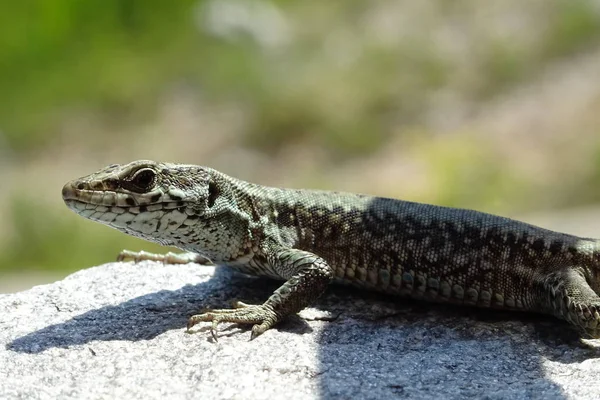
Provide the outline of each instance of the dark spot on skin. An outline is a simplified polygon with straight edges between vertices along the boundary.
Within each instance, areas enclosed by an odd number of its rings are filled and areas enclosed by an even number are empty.
[[[562,244],[560,241],[556,240],[551,243],[549,250],[553,256],[560,253],[562,249]]]
[[[469,239],[474,242],[479,242],[480,240],[480,230],[472,226],[468,226],[464,228],[464,232],[462,237],[465,238]]]
[[[182,197],[180,196],[169,193],[169,196],[172,200],[177,201],[181,201],[182,199]]]
[[[139,208],[140,212],[146,212],[147,210],[147,206],[145,205],[141,205]]]
[[[286,226],[293,226],[293,210],[290,208],[285,207],[281,210],[279,210],[277,218],[277,222],[279,225]]]
[[[161,197],[161,194],[159,193],[156,194],[150,197],[150,202],[154,203],[158,202]]]
[[[528,234],[527,232],[523,232],[521,238],[520,236],[516,243],[516,244],[518,248],[526,249],[528,246]]]
[[[517,241],[516,236],[514,233],[510,232],[511,233],[508,233],[506,237],[506,242],[504,242],[508,245],[514,245],[516,242]]]
[[[430,247],[436,249],[442,248],[446,243],[446,241],[444,237],[440,235],[433,235],[431,238]]]
[[[337,205],[333,207],[333,214],[338,215],[344,215],[344,211],[342,207],[338,205]]]
[[[537,239],[533,242],[532,247],[535,251],[541,252],[545,247],[545,244],[543,239]]]
[[[328,238],[330,241],[335,243],[336,242],[340,239],[341,233],[340,229],[339,227],[335,225],[331,225],[330,228],[330,233],[328,237]]]
[[[182,206],[182,207],[177,208],[177,211],[183,214],[185,213],[186,207]]]
[[[126,201],[127,205],[132,206],[132,207],[136,205],[136,204],[133,198],[131,197],[128,197],[125,199],[125,203]]]
[[[214,182],[210,182],[209,185],[209,195],[207,201],[208,207],[213,207],[218,197],[220,192],[218,187]]]

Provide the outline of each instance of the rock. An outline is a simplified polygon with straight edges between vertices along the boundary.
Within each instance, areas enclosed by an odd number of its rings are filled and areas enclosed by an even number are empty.
[[[80,271],[61,281],[14,294],[0,296],[0,399],[93,398],[236,398],[243,399],[378,398],[456,399],[470,397],[499,399],[564,398],[596,399],[600,390],[600,341],[579,339],[564,322],[548,317],[443,306],[407,301],[344,288],[331,288],[315,306],[300,313],[305,319],[293,318],[251,342],[249,329],[225,324],[219,329],[219,341],[215,343],[205,325],[188,335],[185,328],[187,318],[205,307],[228,307],[233,299],[256,303],[264,300],[277,286],[278,282],[248,277],[226,269],[195,265],[173,266],[144,262],[138,264],[114,263]]]

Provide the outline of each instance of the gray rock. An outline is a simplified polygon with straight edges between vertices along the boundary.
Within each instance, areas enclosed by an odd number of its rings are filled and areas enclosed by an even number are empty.
[[[233,398],[240,399],[373,398],[456,399],[470,397],[491,399],[560,398],[598,399],[600,391],[600,341],[581,341],[565,323],[548,317],[478,310],[407,301],[395,302],[393,298],[342,288],[332,288],[316,305],[251,342],[249,329],[223,324],[216,344],[204,325],[191,334],[185,333],[186,318],[205,307],[228,307],[233,298],[255,303],[263,301],[278,284],[273,281],[248,277],[223,269],[195,265],[171,266],[145,262],[138,264],[113,263],[80,271],[57,283],[36,287],[24,292],[0,296],[0,399],[96,398]]]

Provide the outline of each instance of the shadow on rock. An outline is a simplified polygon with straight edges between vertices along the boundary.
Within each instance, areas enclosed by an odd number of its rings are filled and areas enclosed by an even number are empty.
[[[320,390],[324,397],[355,398],[543,398],[566,399],[560,386],[546,376],[544,361],[550,359],[563,363],[574,363],[579,358],[597,357],[597,349],[584,349],[578,336],[567,325],[556,319],[536,315],[508,313],[497,313],[487,310],[446,306],[413,301],[402,301],[372,293],[356,293],[343,289],[335,289],[324,300],[327,309],[334,312],[341,311],[341,316],[332,323],[326,325],[319,338]],[[550,338],[552,344],[546,343],[543,338]]]
[[[564,363],[576,363],[587,359],[600,357],[600,349],[582,340],[581,336],[570,324],[551,316],[533,313],[519,313],[507,311],[431,303],[409,299],[402,299],[373,292],[364,292],[344,287],[334,287],[321,302],[324,309],[349,319],[373,321],[376,327],[380,321],[384,325],[389,320],[399,336],[403,330],[411,327],[424,329],[424,337],[420,344],[426,343],[427,338],[433,340],[437,337],[445,337],[455,342],[466,341],[506,340],[516,347],[521,345],[535,348],[537,353],[553,361]],[[337,325],[331,324],[328,328],[335,330]]]
[[[242,299],[249,302],[262,302],[277,286],[277,282],[259,278],[248,277],[223,268],[217,268],[215,273],[208,281],[195,285],[188,285],[173,291],[165,290],[138,297],[114,306],[107,306],[78,315],[65,322],[49,326],[23,336],[7,344],[7,350],[25,353],[38,353],[48,349],[58,347],[65,348],[94,341],[110,341],[117,340],[132,341],[149,340],[169,330],[185,328],[188,317],[208,307],[219,308],[231,308],[231,299]]]

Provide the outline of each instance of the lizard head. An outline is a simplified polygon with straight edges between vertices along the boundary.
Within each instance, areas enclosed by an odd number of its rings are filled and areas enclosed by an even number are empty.
[[[210,168],[192,165],[163,163],[141,160],[122,165],[111,165],[87,176],[69,182],[62,188],[62,196],[67,206],[84,217],[105,224],[129,234],[166,245],[171,245],[201,253],[210,246],[204,244],[216,234],[210,230],[216,219],[211,217],[222,208],[220,196],[221,188],[218,183],[218,173]],[[199,248],[190,248],[192,243]]]

